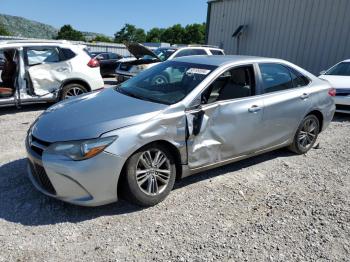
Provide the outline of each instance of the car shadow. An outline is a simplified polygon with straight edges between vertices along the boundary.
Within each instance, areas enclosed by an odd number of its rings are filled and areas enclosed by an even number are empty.
[[[349,122],[350,120],[350,114],[340,113],[337,112],[334,116],[333,120],[331,121],[334,122],[338,122],[340,123],[345,122]]]
[[[141,210],[141,208],[128,203],[122,200],[117,203],[94,208],[75,206],[63,202],[46,196],[36,190],[27,176],[26,169],[27,159],[20,159],[0,166],[0,218],[10,222],[19,223],[25,225],[34,226],[54,224],[68,222],[74,223],[93,219],[102,216],[116,215],[129,213]]]
[[[18,108],[15,106],[5,107],[1,108],[0,106],[0,116],[3,115],[18,113],[24,112],[28,112],[41,111],[45,110],[53,104],[51,103],[38,103],[40,104],[24,105],[23,105],[19,108]]]
[[[93,208],[89,207],[83,207],[71,205],[48,197],[37,191],[32,184],[26,174],[26,159],[20,159],[0,166],[0,218],[10,222],[33,226],[48,225],[68,222],[73,223],[90,220],[102,216],[112,216],[131,213],[140,211],[144,209],[131,204],[123,200],[119,200],[117,203]],[[293,155],[285,150],[280,150],[265,154],[212,170],[200,173],[177,182],[175,186],[174,190],[185,187],[196,182],[213,178],[231,172],[235,172],[241,169],[279,157],[285,157]]]
[[[273,151],[253,157],[249,158],[230,164],[229,164],[209,170],[210,171],[201,172],[181,180],[175,185],[175,189],[178,189],[196,183],[200,181],[211,179],[215,177],[229,173],[236,172],[249,167],[274,159],[279,158],[283,158],[293,156],[295,156],[295,154],[288,150],[284,148],[277,150]]]

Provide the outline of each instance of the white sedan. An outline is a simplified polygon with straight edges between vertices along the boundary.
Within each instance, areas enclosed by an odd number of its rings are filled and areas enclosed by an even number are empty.
[[[334,97],[336,105],[336,111],[343,113],[350,113],[350,59],[341,62],[332,67],[326,71],[322,72],[319,78],[326,80],[336,89],[336,96]]]

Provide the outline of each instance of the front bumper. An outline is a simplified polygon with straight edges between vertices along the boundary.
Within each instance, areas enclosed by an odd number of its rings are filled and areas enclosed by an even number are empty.
[[[346,95],[348,96],[337,96],[334,98],[336,106],[336,112],[346,113],[350,113],[350,95]]]
[[[120,173],[125,162],[125,159],[109,153],[103,152],[96,156],[90,159],[82,161],[77,161],[67,160],[67,158],[55,155],[49,154],[44,151],[41,155],[31,149],[26,140],[26,147],[28,158],[28,175],[34,186],[42,193],[49,196],[72,204],[84,206],[98,206],[118,201],[117,188]]]

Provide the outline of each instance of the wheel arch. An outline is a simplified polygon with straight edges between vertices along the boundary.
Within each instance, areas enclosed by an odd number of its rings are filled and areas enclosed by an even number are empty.
[[[324,117],[321,111],[320,111],[316,109],[317,110],[314,110],[308,113],[306,116],[313,115],[314,115],[318,118],[320,126],[320,130],[319,133],[321,133],[323,129],[323,125]]]
[[[127,159],[124,164],[117,183],[118,192],[121,192],[121,188],[120,188],[123,183],[126,174],[125,170],[126,170],[127,163],[131,156],[142,149],[151,145],[161,145],[167,147],[170,151],[175,159],[176,171],[176,180],[177,180],[181,179],[182,175],[181,159],[181,155],[179,150],[175,145],[170,142],[166,140],[158,140],[147,143],[135,151],[131,153]]]
[[[91,88],[89,84],[84,80],[80,78],[70,78],[72,79],[67,79],[62,82],[60,89],[61,92],[65,86],[69,84],[79,84],[83,86],[88,89],[86,90],[89,92],[91,92]]]

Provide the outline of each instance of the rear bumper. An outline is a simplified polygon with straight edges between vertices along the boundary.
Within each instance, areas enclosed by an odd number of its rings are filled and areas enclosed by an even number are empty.
[[[119,178],[125,159],[109,153],[104,152],[90,159],[82,161],[72,161],[57,155],[51,155],[44,152],[42,156],[39,155],[30,148],[26,141],[26,146],[28,158],[28,175],[33,184],[39,191],[48,196],[73,204],[83,206],[98,206],[118,201],[117,190],[117,186]]]
[[[323,131],[328,127],[333,119],[336,109],[336,107],[334,103],[333,103],[329,111],[329,107],[327,110],[322,110],[323,119],[323,123],[322,130]]]
[[[346,96],[337,96],[334,98],[336,106],[336,112],[346,113],[350,113],[350,95]]]

